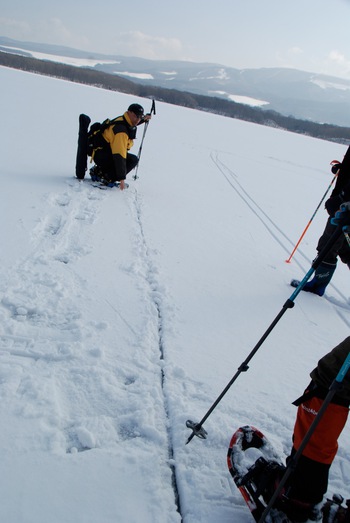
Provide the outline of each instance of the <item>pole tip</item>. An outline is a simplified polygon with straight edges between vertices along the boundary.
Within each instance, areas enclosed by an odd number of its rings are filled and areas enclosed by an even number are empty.
[[[186,444],[190,442],[195,435],[201,439],[206,439],[207,433],[205,429],[203,428],[201,423],[195,423],[195,422],[191,420],[186,420],[186,425],[187,427],[192,429],[192,433],[188,439]]]

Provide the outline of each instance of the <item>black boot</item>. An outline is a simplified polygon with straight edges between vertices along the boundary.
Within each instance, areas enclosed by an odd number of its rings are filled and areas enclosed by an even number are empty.
[[[323,523],[348,523],[350,520],[350,500],[346,500],[346,508],[343,504],[344,498],[340,495],[333,495],[333,499],[327,499],[327,501],[323,504],[322,509],[323,519]]]
[[[304,291],[311,292],[320,296],[324,296],[323,295],[327,286],[330,282],[332,278],[334,272],[336,268],[336,264],[329,264],[323,261],[318,267],[315,272],[314,276],[312,280],[306,283],[302,290]]]
[[[99,182],[102,180],[103,174],[102,170],[99,166],[95,165],[90,169],[90,172],[91,180],[95,182]]]

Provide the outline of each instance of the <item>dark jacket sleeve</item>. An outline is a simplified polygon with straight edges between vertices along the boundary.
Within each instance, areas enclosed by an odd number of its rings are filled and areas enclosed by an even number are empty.
[[[335,186],[330,196],[325,203],[325,207],[327,211],[330,216],[334,216],[339,209],[342,203],[350,201],[350,146],[349,146],[344,157],[342,162],[335,165],[338,169],[338,173]]]
[[[320,359],[316,368],[312,371],[310,375],[312,379],[316,384],[325,389],[328,389],[338,374],[346,358],[350,352],[350,337],[348,337],[338,345],[330,352]],[[348,371],[342,383],[342,388],[337,393],[338,396],[350,401],[350,376]]]
[[[342,161],[340,165],[338,174],[335,186],[330,196],[332,198],[339,196],[342,198],[342,201],[349,201],[350,197],[350,146],[349,146]]]
[[[112,155],[113,159],[113,163],[117,182],[118,181],[125,180],[126,176],[126,159],[124,158],[119,154],[114,154]]]

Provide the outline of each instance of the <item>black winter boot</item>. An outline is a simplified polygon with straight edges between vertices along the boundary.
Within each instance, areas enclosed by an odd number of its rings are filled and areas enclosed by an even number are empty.
[[[302,290],[304,291],[311,292],[320,296],[324,296],[323,295],[327,286],[330,282],[336,268],[336,264],[329,264],[325,262],[322,262],[315,271],[313,279],[305,284]]]
[[[90,169],[90,172],[91,180],[95,182],[99,182],[102,180],[103,174],[102,170],[99,166],[95,165]]]

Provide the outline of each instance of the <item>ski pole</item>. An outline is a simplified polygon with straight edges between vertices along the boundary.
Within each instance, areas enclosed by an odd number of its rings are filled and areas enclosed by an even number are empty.
[[[338,169],[337,173],[336,173],[319,203],[310,219],[301,235],[294,248],[288,259],[284,261],[289,264],[292,258],[299,246],[301,242],[312,222],[321,205],[330,189],[338,175],[339,171],[339,169]]]
[[[304,437],[297,451],[288,463],[285,471],[278,486],[263,513],[258,523],[263,523],[268,515],[276,500],[279,496],[283,488],[290,476],[294,471],[302,453],[312,436],[324,413],[331,402],[335,394],[341,387],[344,379],[350,367],[350,353],[349,353],[335,379],[329,387],[329,391],[323,402],[319,411]]]
[[[138,179],[140,177],[137,175],[140,159],[142,151],[143,143],[146,133],[149,124],[149,120],[147,121],[146,121],[144,125],[144,129],[142,138],[140,146],[138,153],[138,162],[136,166],[136,169],[135,174],[133,177],[134,180]],[[153,98],[152,102],[151,111],[150,109],[150,114],[156,114],[155,105],[155,101]]]
[[[244,361],[239,367],[237,371],[224,389],[203,417],[200,422],[197,423],[191,420],[186,420],[186,426],[193,430],[186,443],[187,444],[192,440],[195,435],[201,439],[206,439],[207,433],[203,428],[204,423],[220,402],[236,380],[242,372],[246,372],[249,368],[248,364],[263,343],[287,310],[294,307],[294,301],[306,283],[323,260],[343,232],[343,226],[346,222],[350,223],[350,202],[343,212],[338,214],[347,214],[338,219],[336,228],[333,234],[313,262],[311,267],[290,297],[285,303],[280,311],[268,328]],[[341,204],[345,206],[348,204]]]

